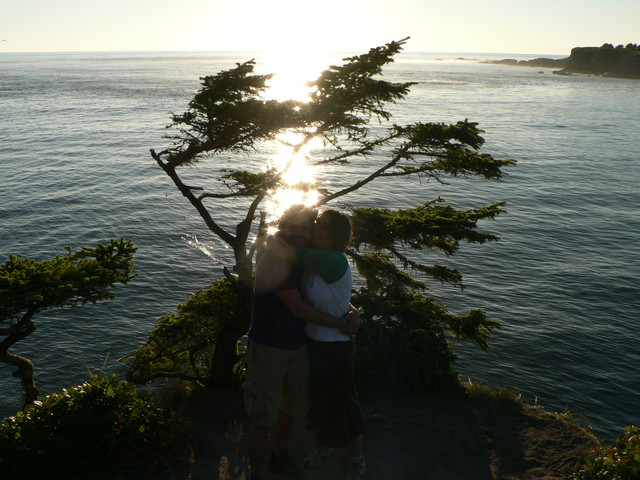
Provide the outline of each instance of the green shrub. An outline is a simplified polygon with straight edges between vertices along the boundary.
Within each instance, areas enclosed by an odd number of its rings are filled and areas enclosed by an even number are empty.
[[[422,294],[423,285],[402,272],[399,276],[380,278],[377,284],[371,283],[370,289],[361,289],[352,295],[352,302],[361,310],[361,323],[356,339],[357,345],[355,366],[358,385],[363,389],[406,391],[426,391],[457,385],[454,352],[444,333],[459,318],[449,313],[447,308]],[[383,271],[388,262],[378,263],[378,272]],[[358,268],[363,266],[361,257],[358,262]]]
[[[87,478],[108,477],[115,472],[148,470],[173,458],[171,452],[184,452],[186,429],[183,423],[172,413],[153,406],[150,402],[151,391],[139,394],[134,385],[125,382],[120,384],[116,375],[110,377],[94,375],[91,381],[45,397],[14,417],[5,418],[0,427],[0,469],[7,478],[36,478],[46,472],[46,478]]]
[[[603,447],[596,452],[594,457],[589,460],[585,470],[574,476],[574,480],[635,480],[640,479],[640,428],[636,426],[630,426],[625,429],[625,433],[619,437],[615,443],[607,447]]]
[[[146,343],[131,355],[122,358],[130,364],[128,380],[142,385],[158,378],[180,378],[202,385],[211,385],[216,383],[212,378],[216,356],[216,349],[223,350],[223,337],[235,348],[237,339],[247,331],[250,323],[252,303],[249,290],[240,289],[227,279],[213,281],[208,289],[199,290],[192,294],[184,304],[178,305],[175,313],[162,316],[157,322]],[[234,348],[230,360],[233,366],[229,370],[231,383],[241,382],[243,373],[241,362],[242,353]]]
[[[400,323],[387,323],[369,319],[363,319],[357,337],[357,345],[355,365],[357,384],[364,390],[425,391],[454,385],[457,377],[454,365],[455,356],[449,343],[443,335],[427,329],[410,329]]]

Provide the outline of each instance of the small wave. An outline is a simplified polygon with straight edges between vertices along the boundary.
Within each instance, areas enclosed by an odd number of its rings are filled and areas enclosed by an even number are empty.
[[[222,264],[222,260],[215,255],[213,246],[202,243],[197,237],[196,235],[191,234],[187,234],[181,238],[186,241],[188,245],[194,247],[202,252],[210,258],[217,262],[217,263]]]
[[[441,86],[462,85],[468,85],[469,82],[461,80],[452,80],[432,79],[416,82],[420,84],[425,84],[431,86],[438,86],[443,85]]]

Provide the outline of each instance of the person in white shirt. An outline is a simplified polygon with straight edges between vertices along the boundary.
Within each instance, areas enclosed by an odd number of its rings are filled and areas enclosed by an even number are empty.
[[[307,323],[305,329],[310,362],[311,380],[311,397],[309,415],[309,429],[316,431],[317,448],[305,459],[305,465],[311,467],[316,466],[335,449],[349,446],[351,458],[348,480],[357,480],[367,471],[362,451],[364,420],[355,385],[354,375],[355,335],[333,327]],[[350,244],[352,233],[350,218],[345,214],[333,209],[327,209],[319,214],[313,227],[310,248],[292,247],[278,239],[270,238],[266,245],[270,251],[304,267],[302,278],[302,292],[304,301],[314,308],[334,316],[340,316],[349,309],[352,281],[350,265],[344,252]]]

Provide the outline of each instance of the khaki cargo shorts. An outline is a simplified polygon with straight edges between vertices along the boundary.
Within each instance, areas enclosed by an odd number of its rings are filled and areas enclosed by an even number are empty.
[[[269,428],[275,426],[280,409],[287,413],[298,416],[304,415],[308,412],[309,394],[309,359],[306,345],[296,350],[288,350],[272,347],[250,340],[248,344],[247,356],[247,378],[243,385],[245,405],[249,416],[256,424]]]

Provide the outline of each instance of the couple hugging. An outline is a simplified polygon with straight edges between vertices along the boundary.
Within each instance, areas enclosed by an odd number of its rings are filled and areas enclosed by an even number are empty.
[[[352,280],[350,267],[344,252],[351,241],[352,232],[350,218],[337,210],[327,209],[320,213],[305,207],[295,206],[286,211],[279,221],[277,235],[269,237],[257,261],[254,284],[254,301],[248,348],[247,379],[243,385],[246,406],[252,425],[249,435],[249,452],[251,479],[258,480],[268,448],[269,429],[275,428],[275,449],[271,453],[269,468],[292,479],[303,479],[303,470],[294,463],[287,450],[287,444],[294,415],[308,415],[308,428],[315,431],[317,446],[304,461],[305,466],[315,467],[336,448],[349,447],[352,455],[347,479],[358,480],[366,471],[362,450],[364,419],[357,397],[354,379],[354,337],[359,325],[359,313],[350,303]]]

